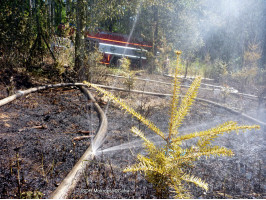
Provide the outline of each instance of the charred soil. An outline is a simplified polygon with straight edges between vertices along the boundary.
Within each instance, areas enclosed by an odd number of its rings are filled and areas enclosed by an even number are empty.
[[[0,107],[0,198],[21,198],[31,191],[39,191],[43,194],[42,198],[48,198],[68,173],[90,144],[91,139],[75,140],[77,136],[88,135],[94,136],[99,124],[99,120],[91,102],[89,102],[77,88],[60,88],[58,89],[51,89],[29,95],[16,100],[9,104]],[[108,117],[108,130],[107,137],[95,159],[90,162],[84,176],[70,198],[156,198],[155,191],[150,183],[146,182],[142,175],[121,172],[127,165],[133,164],[138,153],[145,153],[142,147],[141,141],[130,133],[130,128],[137,125],[152,138],[152,133],[129,115],[120,110],[117,106],[98,96],[96,92],[92,91]],[[207,193],[191,185],[192,195],[196,198],[265,198],[265,130],[255,131],[249,131],[238,135],[234,134],[221,136],[215,143],[233,149],[235,156],[231,158],[213,158],[208,160],[200,159],[190,172],[199,176],[209,183],[210,189]],[[180,134],[206,129],[229,120],[237,121],[241,124],[254,124],[222,109],[205,103],[196,102],[181,128]],[[170,99],[125,92],[113,92],[118,96],[155,123],[159,127],[166,132],[168,125],[168,104]],[[243,98],[236,95],[216,94],[211,91],[203,90],[199,92],[199,97],[206,98],[238,109],[254,117],[258,117],[257,112],[257,101]],[[171,86],[152,82],[138,81],[134,84],[134,89],[164,93],[171,93]],[[103,83],[123,88],[122,79],[107,77]],[[144,74],[139,77],[168,82],[172,79],[158,75],[150,75]],[[5,85],[1,84],[1,99],[7,96]],[[109,148],[123,144],[122,148],[118,147],[108,151]],[[158,138],[153,138],[156,142]]]

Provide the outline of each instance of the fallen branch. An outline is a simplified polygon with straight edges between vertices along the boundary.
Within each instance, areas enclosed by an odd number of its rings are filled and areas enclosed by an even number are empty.
[[[96,133],[93,131],[87,131],[79,130],[78,133],[84,134],[89,135],[87,134]]]
[[[95,136],[93,135],[88,135],[86,136],[78,136],[72,139],[74,141],[79,141],[85,139],[91,138]]]
[[[40,125],[40,126],[26,127],[22,128],[18,130],[20,132],[25,130],[34,129],[47,129],[47,126],[45,125]]]

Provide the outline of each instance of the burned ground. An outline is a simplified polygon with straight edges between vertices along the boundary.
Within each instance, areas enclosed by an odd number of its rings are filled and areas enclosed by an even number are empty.
[[[91,102],[88,102],[79,90],[75,88],[68,88],[64,89],[51,89],[29,95],[0,108],[0,141],[1,145],[0,158],[0,198],[18,198],[23,192],[34,191],[39,191],[44,194],[43,198],[48,198],[71,169],[90,144],[90,139],[74,141],[75,137],[83,135],[88,131],[94,136],[99,122]],[[108,119],[108,135],[100,150],[127,143],[129,148],[123,150],[100,152],[90,164],[80,183],[71,196],[71,198],[155,198],[155,192],[151,184],[147,183],[140,174],[123,173],[122,170],[128,165],[134,163],[134,155],[142,151],[140,140],[131,134],[129,130],[133,125],[138,126],[152,137],[151,133],[136,120],[119,110],[117,106],[98,97],[99,103],[103,103],[102,107],[106,112]],[[234,149],[235,156],[231,158],[213,158],[209,160],[200,159],[191,172],[201,177],[209,183],[210,189],[207,193],[190,185],[194,198],[265,198],[265,148],[264,144],[265,138],[265,130],[249,131],[238,135],[234,133],[222,136],[214,143]],[[241,124],[254,124],[222,109],[205,103],[196,102],[180,130],[181,134],[206,129],[229,120],[237,121]],[[124,99],[132,106],[150,119],[164,131],[167,131],[168,123],[168,105],[169,99],[142,95],[138,95],[121,92],[114,93]],[[220,102],[243,110],[252,116],[257,117],[256,109],[258,105],[256,101],[243,98],[233,95],[214,94],[207,91],[200,91],[199,96]],[[135,85],[135,89],[165,93],[171,93],[171,87],[166,85],[138,81]],[[121,80],[108,77],[103,84],[113,85],[116,81],[116,87],[124,87]],[[170,82],[170,78],[156,75],[143,75],[144,78]],[[1,85],[1,99],[6,96],[4,85]],[[131,141],[136,141],[133,146]]]

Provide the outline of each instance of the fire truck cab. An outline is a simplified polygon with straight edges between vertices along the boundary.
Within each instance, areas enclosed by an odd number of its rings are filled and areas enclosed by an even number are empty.
[[[143,62],[144,64],[147,59],[146,55],[147,51],[151,49],[152,46],[148,43],[145,43],[139,39],[137,39],[133,38],[129,40],[128,36],[120,34],[115,33],[103,32],[99,32],[95,34],[86,34],[86,39],[88,43],[89,46],[97,46],[98,50],[103,53],[103,60],[100,62],[107,65],[117,65],[117,62],[119,58],[125,57],[131,60],[132,65],[138,66],[141,67],[141,66]]]

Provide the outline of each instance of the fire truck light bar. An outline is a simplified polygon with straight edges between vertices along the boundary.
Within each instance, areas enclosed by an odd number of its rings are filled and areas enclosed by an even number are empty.
[[[101,45],[107,46],[120,48],[132,50],[136,50],[144,52],[148,52],[146,51],[148,50],[135,48],[133,47],[129,47],[116,45],[104,43],[98,43]]]
[[[126,57],[139,59],[140,57],[140,56],[127,55],[123,54],[109,52],[105,52],[103,53],[114,55],[121,56],[121,57],[125,56]],[[146,57],[141,57],[141,59],[144,59],[145,61]]]
[[[129,44],[137,46],[149,47],[153,47],[152,46],[139,44],[135,43],[131,43],[117,40],[107,39],[99,37],[88,36],[88,35],[86,36],[93,39],[97,39],[105,41],[113,42],[125,44]]]

